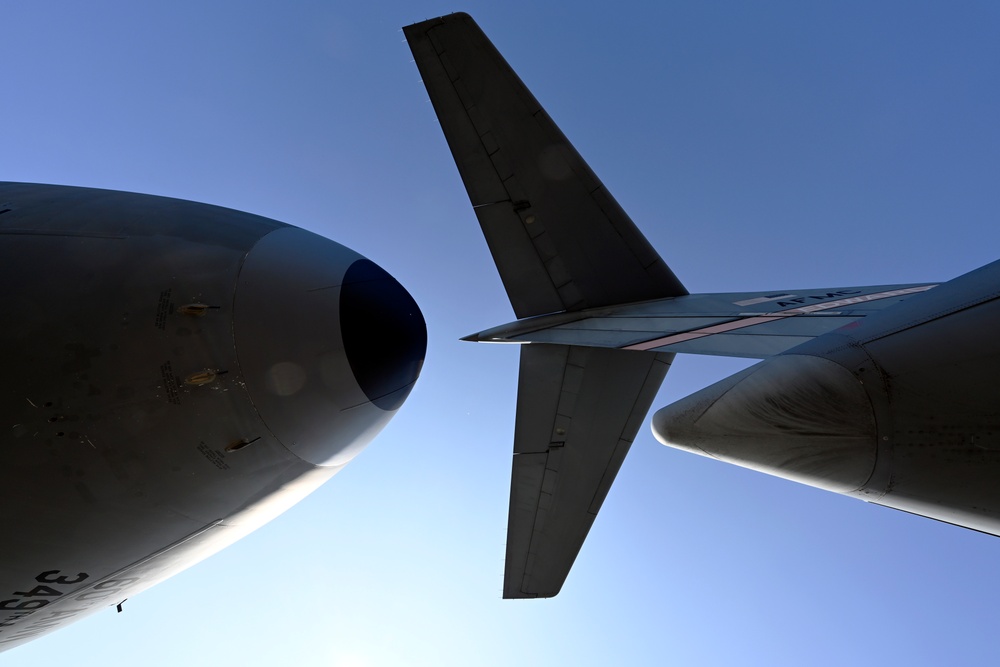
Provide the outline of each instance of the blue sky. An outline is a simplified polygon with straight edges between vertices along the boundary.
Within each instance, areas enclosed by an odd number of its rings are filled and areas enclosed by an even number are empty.
[[[698,293],[945,280],[997,259],[1000,236],[1000,8],[991,2],[661,2],[576,3],[304,2],[98,2],[21,2],[3,11],[0,179],[110,188],[187,198],[258,213],[313,230],[363,253],[391,272],[417,298],[428,324],[429,346],[423,377],[397,417],[369,449],[323,488],[268,526],[211,559],[127,602],[3,656],[20,664],[267,665],[602,665],[963,664],[994,655],[1000,540],[844,498],[662,447],[644,425],[560,597],[539,601],[500,600],[518,350],[458,342],[461,336],[514,318],[399,27],[458,9],[472,14],[688,288]],[[679,357],[653,406],[658,408],[745,366],[739,360]]]

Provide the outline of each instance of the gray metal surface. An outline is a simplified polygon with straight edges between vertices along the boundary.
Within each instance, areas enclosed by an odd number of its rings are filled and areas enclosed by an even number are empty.
[[[859,495],[873,502],[990,533],[1000,535],[1000,390],[995,379],[1000,375],[1000,346],[996,334],[1000,316],[1000,263],[995,262],[956,279],[873,320],[829,339],[818,339],[801,351],[830,358],[852,371],[863,383],[879,418],[877,435],[883,466]],[[866,356],[859,364],[858,350]]]
[[[468,14],[457,13],[403,28],[407,39],[518,319],[546,313],[687,294],[685,289]]]
[[[492,328],[463,339],[480,342],[509,343],[544,343],[756,358],[765,358],[778,354],[933,288],[935,284],[913,284],[741,293],[697,294],[530,318]]]
[[[0,280],[5,318],[0,340],[5,370],[0,405],[0,531],[5,541],[0,553],[0,650],[10,648],[113,604],[197,562],[284,511],[343,467],[336,455],[355,451],[359,427],[339,431],[326,412],[297,411],[299,429],[327,430],[322,448],[312,442],[300,457],[293,432],[263,422],[257,404],[266,405],[267,390],[256,387],[259,377],[290,351],[308,348],[311,339],[266,308],[276,304],[329,331],[339,329],[338,314],[294,288],[296,276],[343,272],[360,256],[333,242],[271,220],[227,209],[164,198],[80,188],[0,183],[0,198],[10,210],[0,214]],[[334,408],[357,408],[367,402],[341,363],[325,379],[340,388]],[[276,286],[258,284],[262,266],[288,278]],[[392,413],[371,407],[368,427],[381,425]],[[265,316],[255,322],[247,312],[234,322],[234,301]],[[251,343],[262,343],[244,363],[239,345]],[[283,254],[272,253],[271,234],[287,241]],[[237,290],[243,265],[255,267]]]
[[[672,360],[671,354],[551,345],[527,345],[521,348],[504,589],[504,598],[551,597],[559,592]]]
[[[267,235],[253,249],[242,268],[235,300],[233,325],[240,364],[253,404],[267,428],[297,457],[317,465],[345,465],[370,442],[394,414],[374,406],[356,382],[343,382],[352,372],[340,330],[340,288],[348,268],[362,256],[304,230],[289,227]],[[290,272],[287,262],[293,257],[297,268]]]
[[[671,446],[832,491],[853,492],[863,487],[874,471],[877,451],[876,426],[873,410],[862,385],[851,373],[835,362],[813,356],[781,355],[762,362],[656,412],[653,418],[653,432],[660,441]]]

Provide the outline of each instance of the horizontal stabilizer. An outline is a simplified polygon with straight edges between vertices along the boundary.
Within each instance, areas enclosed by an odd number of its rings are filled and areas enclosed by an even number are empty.
[[[504,591],[504,598],[552,597],[558,593],[674,357],[669,354],[549,345],[526,345],[521,350]]]
[[[517,318],[687,294],[686,290],[469,15],[458,13],[403,28],[407,39],[513,307]]]
[[[934,288],[936,284],[909,284],[763,292],[689,295],[668,299],[531,318],[496,327],[465,338],[476,342],[540,343],[752,358],[767,358],[876,313],[915,295]]]

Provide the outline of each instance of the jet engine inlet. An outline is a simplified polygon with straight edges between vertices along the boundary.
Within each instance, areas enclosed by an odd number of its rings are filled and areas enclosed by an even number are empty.
[[[272,434],[295,455],[312,464],[336,466],[348,463],[382,429],[407,396],[419,372],[426,346],[425,323],[413,299],[388,273],[350,249],[306,231],[288,226],[265,235],[248,254],[239,276],[234,309],[234,331],[237,353],[247,391],[260,417]]]
[[[367,259],[360,259],[352,264],[345,275],[340,297],[340,313],[344,346],[352,370],[361,388],[372,403],[385,410],[396,410],[406,398],[419,374],[426,350],[426,330],[425,323],[415,301],[403,287],[383,269]]]

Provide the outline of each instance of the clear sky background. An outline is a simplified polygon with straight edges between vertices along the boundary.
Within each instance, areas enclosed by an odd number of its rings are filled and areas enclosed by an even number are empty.
[[[459,342],[459,337],[514,318],[399,26],[459,9],[472,14],[692,293],[947,280],[1000,257],[1000,5],[993,2],[523,2],[189,2],[6,2],[0,44],[0,179],[90,186],[172,196],[250,211],[311,229],[361,252],[391,272],[416,298],[428,323],[429,345],[423,376],[398,416],[368,450],[328,484],[277,520],[232,547],[125,603],[1,656],[0,664],[147,665],[713,665],[974,664],[995,657],[1000,588],[1000,539],[888,510],[663,447],[645,423],[560,596],[551,600],[503,601],[501,591],[517,368],[517,349]],[[747,365],[739,360],[679,356],[653,406],[660,407]]]

